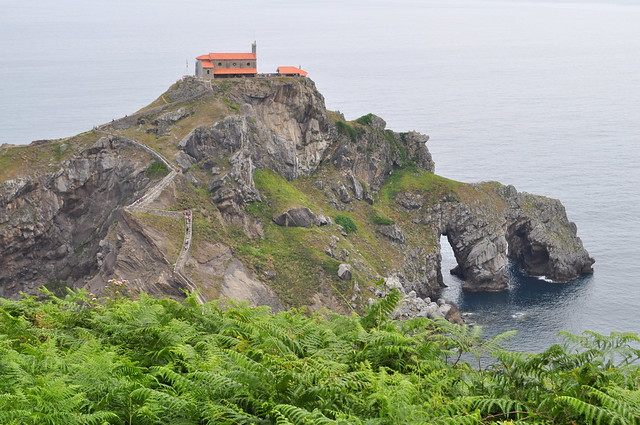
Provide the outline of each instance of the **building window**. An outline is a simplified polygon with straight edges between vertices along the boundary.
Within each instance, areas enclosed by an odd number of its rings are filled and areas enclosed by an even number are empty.
[[[247,65],[249,68],[251,64],[248,62]]]
[[[218,66],[222,66],[222,63],[220,62],[219,61]]]
[[[207,74],[210,74],[210,70],[207,70]]]
[[[233,63],[234,68],[236,66],[238,65],[235,63]]]

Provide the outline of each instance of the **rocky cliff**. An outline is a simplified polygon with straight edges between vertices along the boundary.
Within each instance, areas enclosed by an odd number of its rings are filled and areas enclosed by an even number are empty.
[[[427,145],[428,137],[415,132],[399,133],[387,129],[384,121],[371,113],[351,122],[325,108],[323,97],[308,78],[260,78],[203,82],[188,78],[176,83],[154,103],[136,113],[73,138],[42,142],[24,147],[1,147],[0,196],[0,295],[13,296],[21,291],[32,293],[42,284],[59,291],[65,286],[101,291],[109,279],[127,279],[132,289],[179,297],[182,290],[198,288],[203,298],[231,297],[278,308],[302,305],[340,310],[359,309],[380,290],[370,284],[382,278],[424,304],[425,297],[436,297],[443,284],[440,261],[440,235],[447,235],[459,265],[453,272],[465,279],[464,289],[472,291],[508,290],[507,261],[516,261],[527,273],[562,282],[592,271],[593,260],[589,257],[559,201],[525,193],[495,182],[467,184],[437,176]],[[185,219],[193,236],[185,238]]]

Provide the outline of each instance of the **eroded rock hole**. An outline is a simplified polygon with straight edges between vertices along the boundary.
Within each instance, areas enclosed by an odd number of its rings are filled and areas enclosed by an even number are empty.
[[[529,230],[524,226],[510,226],[508,234],[508,257],[514,261],[529,274],[538,275],[545,275],[548,271],[550,256],[547,247],[537,244],[531,242],[528,236]]]
[[[442,275],[445,276],[451,275],[458,277],[455,280],[463,279],[464,277],[454,251],[450,240],[447,234],[442,234],[440,238],[441,265]],[[447,281],[452,280],[444,278],[444,283],[448,285]]]

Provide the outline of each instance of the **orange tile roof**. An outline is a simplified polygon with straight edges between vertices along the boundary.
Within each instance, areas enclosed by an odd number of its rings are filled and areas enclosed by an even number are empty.
[[[256,54],[250,53],[210,53],[203,55],[199,56],[195,59],[202,60],[256,60]]]
[[[298,74],[301,76],[305,76],[309,73],[299,68],[290,66],[281,66],[277,68],[277,72],[281,74]]]
[[[218,69],[214,69],[214,74],[217,75],[240,74],[257,74],[257,69],[255,68],[216,68]]]
[[[206,61],[202,60],[201,63],[203,68],[212,68],[214,67],[211,61]]]

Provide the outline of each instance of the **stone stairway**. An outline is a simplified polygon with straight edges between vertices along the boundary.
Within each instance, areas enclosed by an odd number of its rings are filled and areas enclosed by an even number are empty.
[[[144,195],[136,200],[127,207],[132,210],[136,210],[147,209],[146,207],[157,199],[157,198],[164,190],[175,178],[179,174],[173,169],[169,174],[165,176],[162,180],[153,187],[147,191]]]
[[[185,238],[181,250],[174,267],[174,273],[178,276],[182,278],[183,283],[189,291],[196,293],[196,299],[201,303],[205,303],[206,301],[202,295],[197,289],[197,287],[184,273],[184,268],[190,248],[192,238],[193,218],[192,210],[188,210],[181,213],[184,215],[185,223]]]
[[[206,302],[195,283],[184,274],[184,269],[188,257],[192,239],[193,218],[193,214],[192,210],[182,211],[170,211],[151,208],[147,207],[156,200],[164,190],[180,173],[179,169],[161,154],[148,146],[130,138],[120,136],[106,131],[102,127],[98,127],[93,130],[98,133],[113,137],[117,137],[119,141],[123,141],[148,152],[167,166],[170,171],[162,180],[146,191],[144,195],[137,199],[131,204],[125,208],[126,210],[150,213],[156,215],[185,220],[185,233],[184,240],[173,270],[174,275],[181,284],[190,292],[195,292],[197,301],[203,304]]]

